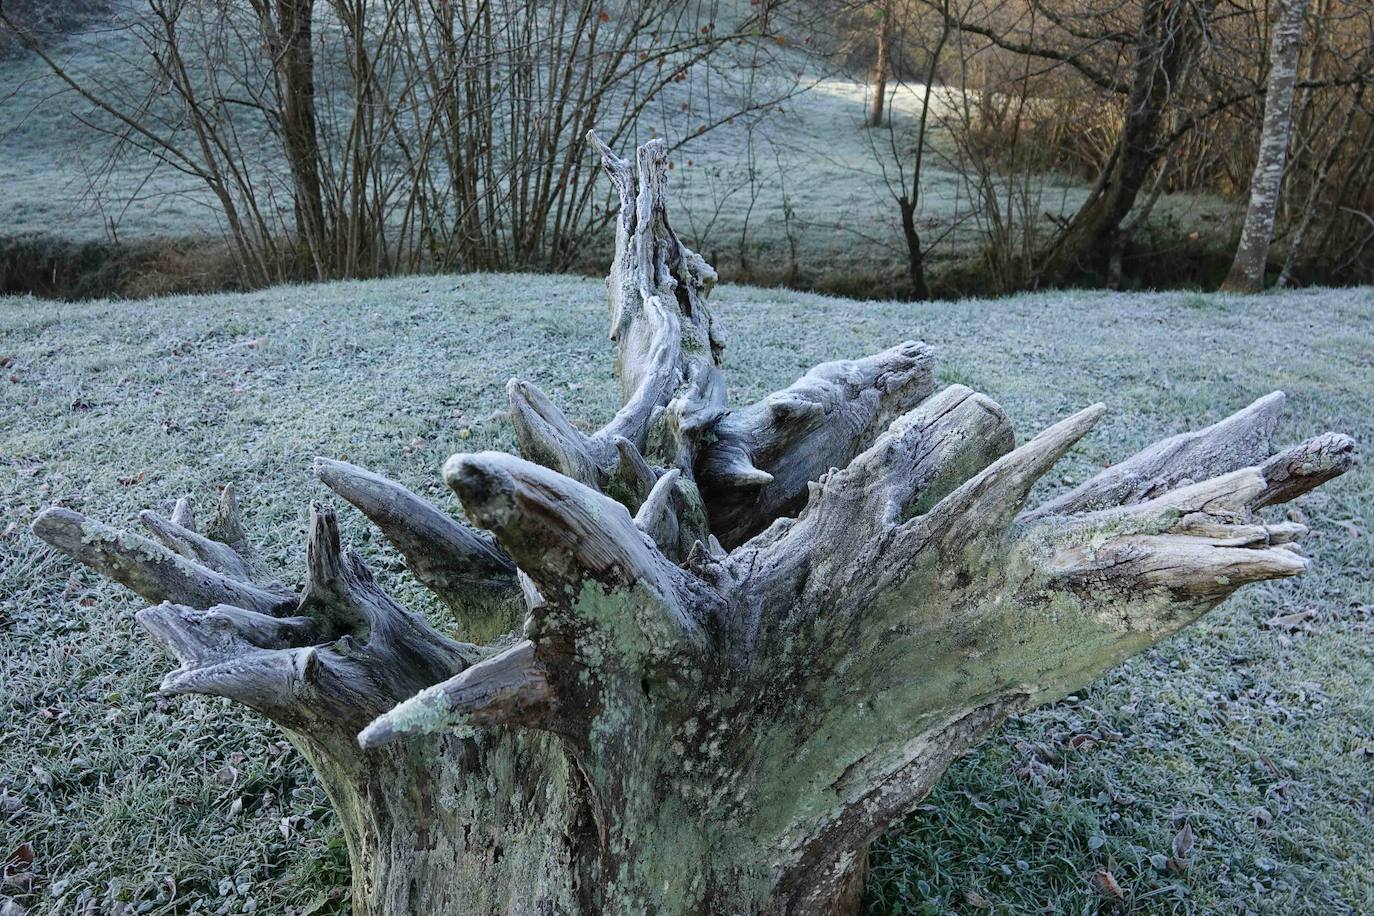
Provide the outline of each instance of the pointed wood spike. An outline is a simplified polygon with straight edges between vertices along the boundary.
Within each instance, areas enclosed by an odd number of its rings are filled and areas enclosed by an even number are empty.
[[[665,575],[674,565],[648,544],[623,505],[576,481],[549,469],[504,453],[485,452],[454,456],[445,464],[444,475],[475,524],[492,531],[520,568],[530,576],[547,598],[562,594],[565,587],[579,588],[588,578],[621,584],[644,580],[654,588],[666,589]]]
[[[777,518],[798,513],[808,501],[808,485],[833,465],[844,467],[879,437],[894,420],[920,405],[934,390],[932,350],[918,341],[908,341],[863,359],[836,361],[816,366],[786,389],[724,416],[705,439],[695,468],[714,533],[731,549],[763,530]]]
[[[196,524],[192,504],[189,496],[183,496],[177,500],[171,518],[172,522],[189,531],[196,531]]]
[[[657,481],[657,476],[634,444],[622,436],[615,436],[613,440],[617,453],[617,464],[605,489],[608,493],[622,502],[632,511],[636,511],[653,489]]]
[[[996,403],[963,385],[952,385],[924,400],[920,405],[893,421],[883,434],[843,470],[829,469],[819,482],[819,492],[807,503],[806,515],[824,514],[830,530],[838,532],[868,525],[873,518],[893,526],[920,514],[1013,449],[1014,437],[1010,420]]]
[[[1074,489],[1024,514],[1023,521],[1030,521],[1054,515],[1068,515],[1144,501],[1166,492],[1187,481],[1200,481],[1260,463],[1271,454],[1271,439],[1287,400],[1283,392],[1275,391],[1255,401],[1247,407],[1204,429],[1180,434],[1156,443],[1127,459],[1104,470]]]
[[[543,665],[536,656],[534,643],[524,640],[401,703],[369,724],[358,736],[359,746],[368,751],[407,737],[433,733],[460,726],[533,725],[544,719],[553,708],[554,694]]]
[[[185,557],[223,574],[244,581],[253,581],[253,574],[247,565],[227,544],[210,539],[146,509],[139,516],[140,520],[163,544]]]
[[[52,508],[41,513],[31,526],[36,536],[98,572],[120,583],[151,602],[172,601],[201,609],[222,603],[270,614],[293,606],[296,600],[289,594],[230,577],[184,557],[149,539],[96,522],[68,509]]]
[[[587,437],[577,429],[536,385],[517,379],[511,379],[507,386],[511,418],[521,454],[528,460],[543,465],[590,486],[599,486],[602,471]]]
[[[750,489],[757,489],[773,482],[773,475],[756,467],[746,449],[736,443],[728,446],[716,448],[711,451],[711,464],[710,469],[712,485],[717,489],[735,488]]]
[[[451,606],[460,609],[467,603],[473,589],[502,590],[514,588],[515,565],[489,535],[479,534],[399,484],[353,464],[323,458],[314,459],[315,476],[365,514],[401,554],[418,580]]]
[[[241,518],[235,489],[232,484],[226,484],[222,490],[220,502],[215,515],[207,525],[204,533],[208,537],[229,545],[247,561],[251,562],[251,552]]]
[[[1023,506],[1036,482],[1056,464],[1070,448],[1092,429],[1105,413],[1105,405],[1098,403],[1060,421],[996,461],[944,498],[927,513],[906,523],[906,527],[928,533],[942,541],[1004,533]]]
[[[545,604],[544,599],[537,586],[524,571],[517,571],[517,580],[528,611]]]
[[[328,601],[335,601],[347,595],[348,587],[344,579],[342,548],[336,515],[333,509],[313,500],[310,507],[309,532],[307,546],[307,583],[303,601],[312,598]]]
[[[206,625],[207,611],[169,602],[164,602],[138,612],[136,619],[178,662],[185,669],[207,666],[261,648],[248,642],[229,630]]]
[[[1252,503],[1252,509],[1287,502],[1350,470],[1357,463],[1356,444],[1350,436],[1334,433],[1325,433],[1275,455],[1259,467],[1265,482],[1265,488]]]
[[[640,530],[649,535],[665,554],[672,556],[678,540],[679,524],[674,508],[674,491],[682,472],[675,467],[661,477],[640,508],[634,519],[635,524]]]
[[[621,199],[622,217],[628,212],[632,215],[632,206],[634,198],[634,180],[630,162],[620,157],[598,137],[594,130],[589,130],[585,138],[591,143],[601,158],[603,169],[617,190]]]

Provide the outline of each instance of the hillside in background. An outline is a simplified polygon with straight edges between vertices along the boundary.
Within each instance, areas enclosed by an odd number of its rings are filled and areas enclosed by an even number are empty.
[[[690,82],[672,86],[642,113],[621,151],[656,136],[681,145],[672,155],[675,227],[730,280],[863,295],[907,295],[907,255],[896,200],[896,157],[910,155],[925,89],[916,82],[893,87],[892,129],[865,129],[868,89],[862,80],[836,72],[826,61],[790,47],[780,49],[773,92],[786,99],[698,134],[704,124],[714,124],[721,102]],[[154,156],[115,144],[120,127],[58,81],[38,59],[26,54],[0,61],[0,166],[7,221],[0,231],[0,291],[43,290],[43,278],[70,272],[87,282],[56,283],[75,298],[108,292],[140,296],[163,289],[206,289],[231,281],[227,275],[179,283],[216,260],[196,248],[223,235],[222,216],[202,182]],[[955,115],[958,99],[937,90],[916,220],[935,273],[978,254],[988,227],[969,174],[939,121]],[[110,22],[54,43],[51,54],[75,76],[144,95],[152,88],[143,72],[148,55],[132,28],[140,7],[124,4]],[[1179,264],[1191,264],[1231,235],[1232,204],[1201,193],[1165,194],[1150,220]],[[1015,190],[1017,205],[1049,224],[1067,218],[1083,203],[1092,180],[1047,172]],[[258,159],[245,167],[283,202],[289,197],[282,154],[258,113],[231,107],[244,150]],[[608,256],[603,232],[573,268],[599,274]],[[961,270],[945,293],[989,288],[977,267]],[[322,88],[346,76],[325,71],[320,78]],[[152,93],[150,105],[169,104],[171,98]],[[110,248],[114,243],[138,250],[135,257]]]
[[[9,0],[5,1],[5,10],[33,35],[46,43],[56,41],[90,25],[96,24],[110,15],[117,0]],[[5,26],[0,23],[0,62],[9,57],[18,57],[23,51],[23,43]]]
[[[605,338],[604,288],[600,280],[536,275],[468,275],[270,289],[246,295],[72,304],[0,298],[0,695],[0,821],[11,844],[33,843],[35,884],[20,897],[35,915],[100,912],[321,914],[342,912],[347,856],[324,795],[278,732],[244,709],[198,696],[168,700],[153,692],[169,664],[133,624],[139,600],[41,545],[27,530],[36,511],[56,503],[125,526],[146,506],[163,511],[186,492],[203,508],[233,481],[264,559],[290,584],[300,581],[308,501],[329,497],[307,472],[315,454],[362,463],[455,510],[438,468],[453,452],[514,448],[503,386],[518,374],[553,394],[575,422],[591,428],[618,404]],[[1374,579],[1374,470],[1367,464],[1294,506],[1312,520],[1310,574],[1251,588],[1167,644],[1132,660],[1086,691],[1020,719],[949,772],[923,808],[878,846],[868,896],[874,913],[977,911],[985,900],[1000,912],[1093,913],[1106,906],[1092,875],[1108,871],[1138,913],[1360,914],[1374,909],[1368,838],[1374,831]],[[1109,413],[1048,484],[1065,488],[1150,441],[1215,421],[1277,387],[1287,392],[1286,441],[1334,428],[1374,443],[1374,289],[1312,290],[1254,298],[1184,294],[1036,294],[995,301],[879,304],[725,285],[712,298],[726,333],[732,404],[748,402],[787,383],[817,361],[865,354],[914,336],[937,346],[938,379],[971,385],[1004,405],[1024,435],[1101,398]],[[363,553],[389,593],[442,623],[445,613],[405,573],[402,559],[349,508],[340,513],[344,539]],[[1196,840],[1186,869],[1170,865],[1171,844],[1185,823]]]

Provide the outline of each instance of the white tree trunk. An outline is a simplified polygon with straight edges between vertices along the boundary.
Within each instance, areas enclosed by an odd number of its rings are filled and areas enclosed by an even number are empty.
[[[1265,273],[1286,165],[1291,128],[1293,100],[1308,0],[1279,0],[1280,10],[1272,36],[1264,115],[1256,164],[1252,177],[1249,203],[1241,237],[1232,266],[1222,286],[1224,291],[1254,293],[1263,291]]]
[[[989,398],[958,385],[935,391],[930,349],[911,341],[865,359],[824,364],[756,405],[729,410],[719,358],[723,342],[706,303],[715,273],[674,235],[666,216],[666,150],[657,140],[640,149],[637,168],[599,147],[622,204],[608,293],[625,406],[596,434],[581,433],[536,386],[513,380],[508,393],[522,457],[493,452],[453,455],[442,471],[477,532],[391,481],[339,461],[318,460],[316,475],[382,529],[417,578],[453,608],[469,641],[453,640],[383,594],[357,555],[343,549],[332,509],[312,508],[304,588],[290,591],[271,579],[252,555],[229,490],[218,517],[201,531],[185,502],[170,519],[143,514],[156,542],[52,508],[34,522],[37,535],[154,602],[138,619],[180,662],[162,689],[230,697],[277,721],[315,768],[337,810],[352,854],[356,916],[495,913],[852,913],[869,842],[925,795],[950,763],[1014,712],[1061,697],[1188,624],[1245,583],[1302,573],[1301,525],[1263,522],[1255,513],[1339,475],[1354,462],[1351,439],[1330,433],[1271,457],[1270,442],[1284,399],[1278,392],[1210,428],[1163,441],[1048,504],[1026,511],[1030,490],[1105,412],[1087,407],[1018,447],[1007,415]]]

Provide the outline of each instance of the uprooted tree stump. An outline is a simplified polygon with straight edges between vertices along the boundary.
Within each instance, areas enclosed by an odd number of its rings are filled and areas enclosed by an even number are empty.
[[[442,471],[477,532],[393,482],[347,463],[318,459],[315,474],[380,528],[422,583],[450,606],[476,644],[453,640],[383,593],[357,554],[343,549],[332,509],[312,507],[305,586],[299,594],[278,584],[255,558],[228,487],[219,514],[199,531],[185,500],[169,518],[143,513],[155,542],[54,507],[34,521],[37,535],[154,603],[138,619],[180,662],[162,689],[225,696],[276,721],[313,766],[332,799],[352,853],[354,912],[360,916],[493,912],[830,913],[854,908],[869,842],[927,793],[948,764],[1014,712],[1059,698],[1190,623],[1244,584],[1302,573],[1301,525],[1260,521],[1255,510],[1296,497],[1353,465],[1353,441],[1329,433],[1271,457],[1270,440],[1284,401],[1277,392],[1209,428],[1163,441],[1038,508],[1024,508],[1033,485],[1094,425],[1104,408],[1092,405],[1017,447],[1007,415],[990,399],[957,384],[935,392],[929,348],[911,341],[862,360],[827,363],[753,406],[730,410],[720,364],[722,338],[706,304],[715,273],[672,232],[666,215],[666,151],[657,140],[639,149],[637,170],[591,137],[620,196],[616,254],[607,289],[625,406],[596,434],[584,435],[532,384],[510,382],[511,415],[523,457],[490,452],[452,456]]]

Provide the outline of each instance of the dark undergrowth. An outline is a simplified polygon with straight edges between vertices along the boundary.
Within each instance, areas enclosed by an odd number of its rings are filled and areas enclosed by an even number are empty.
[[[222,242],[211,239],[153,240],[130,243],[91,241],[78,242],[50,236],[26,235],[15,237],[0,237],[0,295],[29,294],[40,298],[74,301],[108,298],[141,299],[174,294],[239,291],[243,289],[230,252]]]
[[[133,242],[77,241],[51,236],[0,237],[0,295],[25,295],[64,301],[111,299],[139,300],[169,295],[246,291],[261,285],[245,283],[234,263],[233,254],[222,240],[206,236]],[[1133,247],[1123,258],[1121,276],[1115,280],[1086,269],[1063,284],[1069,288],[1115,288],[1125,290],[1212,290],[1218,287],[1231,264],[1232,240],[1213,241],[1156,233],[1149,243]],[[913,297],[909,276],[895,265],[864,270],[812,260],[804,269],[775,266],[783,260],[761,257],[748,267],[728,262],[718,266],[722,281],[767,288],[781,288],[868,300],[908,300]],[[1019,292],[998,279],[977,254],[935,263],[928,278],[934,299],[987,298]],[[573,262],[566,273],[597,277],[605,273],[606,256],[598,249]],[[319,279],[303,264],[280,266],[277,273],[282,282],[313,282]],[[1343,285],[1345,281],[1314,268],[1298,275],[1303,284]]]

